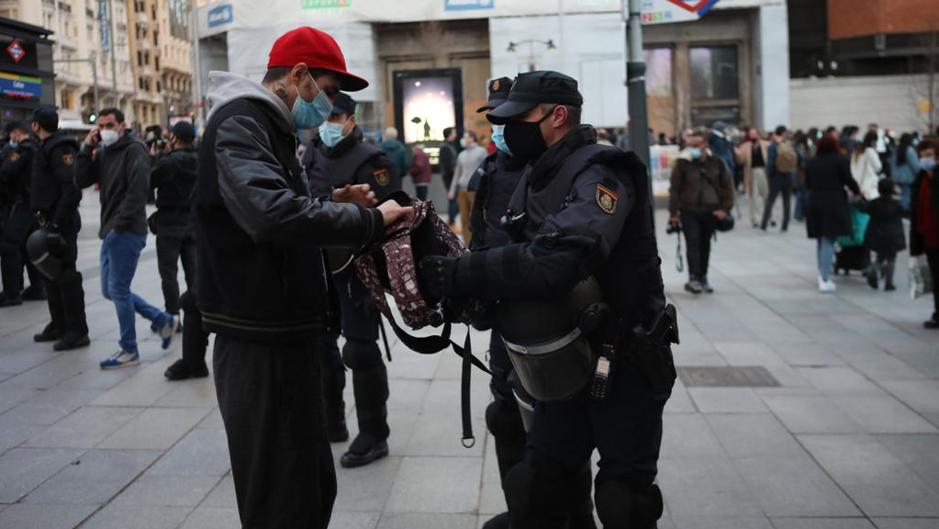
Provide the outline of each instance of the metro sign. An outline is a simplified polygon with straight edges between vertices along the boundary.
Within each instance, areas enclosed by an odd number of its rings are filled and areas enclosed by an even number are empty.
[[[712,9],[719,0],[642,0],[642,24],[654,24],[696,21]]]
[[[7,52],[14,62],[17,63],[21,61],[26,55],[26,51],[20,43],[19,41],[14,39],[11,43],[6,49]]]

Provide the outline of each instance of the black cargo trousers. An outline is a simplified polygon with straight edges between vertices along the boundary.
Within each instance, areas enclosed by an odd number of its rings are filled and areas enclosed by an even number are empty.
[[[324,425],[322,385],[320,375],[318,337],[296,344],[269,344],[245,341],[220,334],[216,338],[214,348],[214,373],[219,406],[227,435],[237,502],[243,529],[324,529],[328,526],[337,490],[336,476],[331,452]]]

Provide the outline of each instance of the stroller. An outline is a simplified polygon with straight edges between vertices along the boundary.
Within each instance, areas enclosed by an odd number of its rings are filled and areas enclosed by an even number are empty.
[[[837,246],[834,269],[835,274],[841,272],[849,276],[851,271],[858,271],[864,274],[870,266],[870,253],[864,243],[866,231],[871,217],[852,205],[850,211],[852,226],[852,235],[839,237],[836,242]]]

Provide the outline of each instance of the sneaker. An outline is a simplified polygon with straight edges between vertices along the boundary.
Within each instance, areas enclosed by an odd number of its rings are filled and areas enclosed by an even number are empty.
[[[168,318],[159,329],[159,334],[162,340],[162,344],[161,345],[164,350],[168,349],[171,345],[178,328],[179,322],[178,318],[170,314],[166,314]]]
[[[831,280],[824,280],[820,278],[819,280],[818,287],[819,292],[824,293],[832,293],[836,291],[836,284]]]
[[[99,363],[100,367],[105,370],[137,365],[140,363],[139,357],[139,353],[132,353],[122,349],[118,349],[113,355]]]
[[[700,294],[704,291],[701,283],[697,280],[692,280],[685,284],[684,289],[688,292],[696,295]]]
[[[701,288],[703,292],[708,294],[712,294],[714,293],[714,289],[710,285],[707,280],[708,279],[703,279],[699,281]]]
[[[194,378],[203,378],[207,377],[209,373],[206,365],[202,365],[197,368],[193,368],[184,359],[178,359],[175,363],[168,367],[164,374],[165,377],[170,381],[176,381]]]

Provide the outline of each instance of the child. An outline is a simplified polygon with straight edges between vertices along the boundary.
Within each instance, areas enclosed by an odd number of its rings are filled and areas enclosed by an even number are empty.
[[[899,201],[894,198],[895,192],[895,184],[889,177],[878,181],[878,190],[880,197],[872,201],[857,205],[860,209],[871,216],[865,237],[865,244],[868,249],[876,253],[876,260],[871,266],[867,274],[868,284],[874,289],[879,288],[879,274],[885,279],[885,291],[891,291],[895,290],[893,279],[897,253],[906,249],[906,243],[902,221],[902,207]]]

